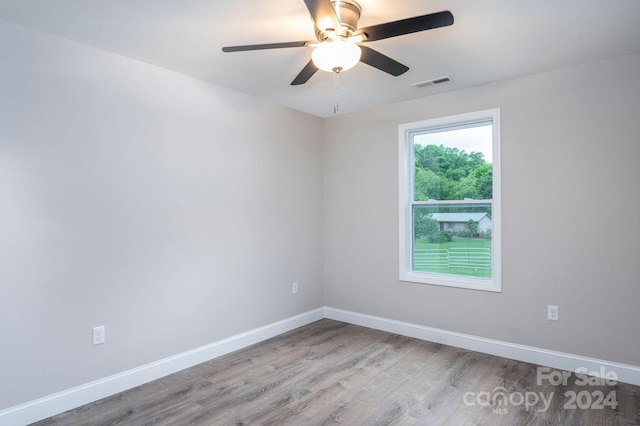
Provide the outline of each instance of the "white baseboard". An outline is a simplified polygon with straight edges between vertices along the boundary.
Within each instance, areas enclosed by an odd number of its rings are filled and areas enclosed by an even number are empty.
[[[237,350],[324,318],[324,308],[319,308],[238,335],[133,369],[26,403],[4,410],[0,412],[0,425],[7,426],[23,426],[52,416],[140,385]]]
[[[485,338],[393,320],[333,308],[325,307],[325,317],[331,319],[429,341],[535,364],[575,372],[582,372],[600,377],[603,371],[605,375],[615,373],[617,381],[640,386],[640,366],[629,365],[544,349]]]
[[[140,385],[251,345],[321,319],[327,318],[411,337],[498,356],[569,371],[583,370],[589,372],[598,372],[615,373],[618,381],[640,386],[640,367],[601,360],[459,333],[328,307],[323,307],[295,316],[198,348],[136,368],[14,407],[0,411],[0,426],[23,426]]]

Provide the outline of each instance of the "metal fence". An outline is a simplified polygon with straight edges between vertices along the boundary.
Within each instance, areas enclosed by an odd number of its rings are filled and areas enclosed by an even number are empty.
[[[435,269],[468,268],[472,268],[478,270],[491,270],[492,265],[491,248],[450,248],[448,249],[414,249],[414,269],[418,270]]]

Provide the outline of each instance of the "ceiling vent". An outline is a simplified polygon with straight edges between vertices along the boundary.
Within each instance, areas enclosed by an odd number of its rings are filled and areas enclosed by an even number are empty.
[[[421,89],[426,87],[444,83],[451,81],[451,79],[448,76],[442,77],[415,83],[411,85],[417,89]]]

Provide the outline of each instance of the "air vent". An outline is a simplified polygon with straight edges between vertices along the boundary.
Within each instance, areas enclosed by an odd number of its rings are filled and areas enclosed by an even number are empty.
[[[412,86],[418,89],[421,89],[426,87],[444,83],[451,81],[451,79],[447,76],[443,77],[437,78],[430,80],[424,81],[412,84]]]

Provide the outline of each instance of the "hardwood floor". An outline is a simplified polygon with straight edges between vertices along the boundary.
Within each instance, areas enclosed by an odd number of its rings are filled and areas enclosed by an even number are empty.
[[[540,378],[535,365],[451,347],[330,320],[324,319],[236,352],[42,421],[34,425],[247,425],[251,424],[284,425],[640,425],[640,387],[624,384],[585,384],[584,379],[572,373],[565,383],[554,387],[547,377],[558,378],[562,371],[548,370]],[[618,404],[613,410],[613,396]]]

